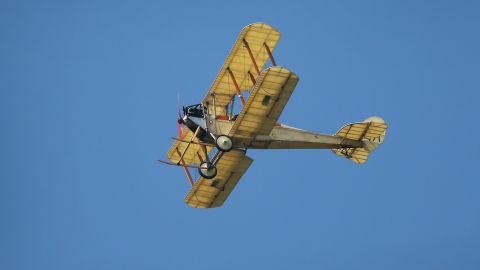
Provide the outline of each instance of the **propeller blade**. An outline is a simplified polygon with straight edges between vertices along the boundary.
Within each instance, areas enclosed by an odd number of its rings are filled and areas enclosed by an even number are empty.
[[[183,125],[182,122],[179,121],[178,124],[178,134],[179,138],[183,139],[184,137],[183,129]]]
[[[181,96],[177,95],[178,99],[178,112],[177,119],[178,127],[177,125],[178,131],[178,137],[182,139],[184,138],[183,127],[183,121],[181,116],[180,105],[180,97]]]
[[[181,108],[180,98],[179,94],[177,94],[178,104],[178,118],[181,119],[181,113],[180,106]]]

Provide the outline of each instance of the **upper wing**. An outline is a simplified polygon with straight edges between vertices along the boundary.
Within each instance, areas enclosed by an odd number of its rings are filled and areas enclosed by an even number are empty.
[[[229,134],[232,138],[247,140],[252,138],[256,135],[269,135],[272,130],[292,93],[299,79],[297,75],[285,68],[276,66],[265,69],[258,78],[251,95],[236,120]]]
[[[269,58],[265,43],[271,51],[273,51],[280,37],[280,33],[270,25],[262,23],[255,23],[247,26],[242,30],[239,36],[226,60],[203,102],[205,104],[212,104],[212,95],[215,95],[215,105],[217,114],[226,114],[226,107],[236,93],[236,88],[234,79],[241,91],[249,91],[253,84],[250,78],[249,72],[256,77],[258,74],[246,46],[248,45],[259,70],[262,70]],[[210,113],[213,113],[213,106],[209,106]],[[228,69],[232,72],[234,78],[229,74]]]
[[[199,155],[205,160],[205,156],[201,145],[191,143],[183,157],[186,164],[197,164],[201,163]],[[171,148],[167,153],[167,157],[173,162],[176,163],[180,161],[180,156],[184,151],[188,144],[188,143],[180,141],[175,141]],[[185,127],[183,130],[184,138],[185,141],[190,141],[194,134],[189,128]],[[212,147],[207,147],[207,153],[211,153]]]
[[[197,208],[209,208],[218,207],[222,205],[228,197],[242,176],[249,167],[253,160],[242,151],[233,150],[225,153],[216,165],[218,173],[216,177],[212,179],[206,179],[202,177],[197,181],[195,183],[193,187],[187,195],[185,201],[189,206]]]

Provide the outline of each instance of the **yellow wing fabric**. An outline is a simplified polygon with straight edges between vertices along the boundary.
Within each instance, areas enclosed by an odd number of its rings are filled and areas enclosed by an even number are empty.
[[[232,138],[247,140],[251,139],[256,135],[268,135],[276,124],[279,117],[290,97],[299,79],[297,75],[285,68],[276,66],[265,69],[258,78],[251,95],[236,120],[229,134]]]
[[[185,198],[185,202],[190,206],[196,208],[209,208],[218,207],[222,205],[228,197],[242,176],[249,167],[253,160],[242,151],[233,150],[224,154],[223,156],[216,165],[218,173],[216,177],[212,179],[206,179],[202,177],[197,181]]]
[[[349,139],[355,140],[359,140],[366,139],[370,141],[380,141],[385,134],[386,130],[388,126],[386,123],[381,123],[370,121],[372,122],[362,122],[350,124],[346,125],[339,130],[335,135],[336,136]]]
[[[335,136],[343,138],[355,140],[359,140],[363,141],[363,147],[355,148],[347,148],[331,149],[336,154],[347,158],[358,164],[362,164],[367,161],[370,153],[372,151],[382,144],[385,136],[388,125],[384,122],[367,121],[369,122],[362,122],[350,124],[346,125],[339,130],[335,135]]]
[[[215,105],[217,114],[226,114],[226,107],[236,93],[236,87],[232,77],[228,71],[228,68],[232,73],[241,91],[249,91],[253,84],[250,78],[249,71],[254,77],[258,76],[256,69],[246,46],[248,44],[259,70],[262,70],[269,58],[269,55],[265,46],[266,44],[272,53],[280,37],[280,33],[270,25],[262,23],[254,23],[245,27],[241,32],[239,36],[208,93],[202,103],[212,105],[212,95],[215,95]],[[210,113],[213,113],[213,106],[209,106]]]
[[[196,144],[192,143],[188,148],[183,158],[186,164],[200,164],[201,162],[199,156],[200,155],[204,161],[205,160],[205,156],[201,145]],[[189,143],[179,141],[175,141],[171,148],[167,153],[167,157],[173,162],[176,163],[180,161],[180,156],[184,151],[188,144]],[[184,138],[182,138],[186,141],[190,141],[194,134],[191,130],[186,127],[183,130]],[[212,147],[207,147],[207,153],[211,153]]]

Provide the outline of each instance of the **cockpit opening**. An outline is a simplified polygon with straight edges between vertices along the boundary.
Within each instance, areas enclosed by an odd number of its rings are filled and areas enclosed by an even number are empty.
[[[204,116],[204,108],[202,104],[194,104],[196,105],[186,106],[183,107],[184,115],[191,117],[203,118]]]

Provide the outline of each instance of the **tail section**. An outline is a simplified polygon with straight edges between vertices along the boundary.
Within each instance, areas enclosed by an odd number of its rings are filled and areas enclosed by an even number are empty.
[[[366,119],[365,121],[356,123],[348,124],[341,128],[335,135],[344,139],[358,140],[364,142],[362,147],[353,148],[347,146],[336,149],[332,149],[333,152],[338,155],[349,159],[358,164],[362,164],[366,162],[370,153],[377,148],[383,143],[388,125],[386,123],[382,118],[374,116]]]

